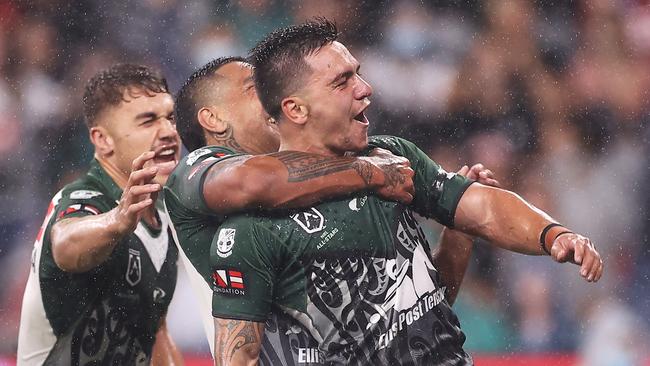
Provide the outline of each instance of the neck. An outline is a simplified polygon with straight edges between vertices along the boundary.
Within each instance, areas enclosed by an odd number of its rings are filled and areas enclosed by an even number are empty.
[[[108,159],[95,154],[95,159],[98,161],[100,165],[120,188],[124,189],[128,181],[128,176],[123,172],[112,162]]]
[[[315,138],[305,130],[292,130],[288,128],[282,129],[281,127],[281,142],[279,151],[285,151],[289,150],[294,151],[307,152],[327,156],[339,156],[339,154],[322,144],[321,139]]]

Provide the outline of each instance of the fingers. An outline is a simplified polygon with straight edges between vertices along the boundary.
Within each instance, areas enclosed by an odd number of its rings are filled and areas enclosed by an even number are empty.
[[[134,216],[137,216],[137,214],[148,207],[152,205],[154,201],[153,200],[152,198],[148,198],[144,200],[130,205],[128,209],[128,213]]]
[[[486,169],[483,164],[479,163],[477,163],[472,166],[469,170],[469,172],[467,176],[469,179],[478,180],[480,176],[480,172],[485,170]]]
[[[390,151],[382,148],[375,148],[369,152],[368,156],[391,155],[393,155]]]
[[[154,158],[156,152],[152,151],[146,151],[136,158],[132,163],[132,172],[135,171],[139,170],[143,168],[146,162]]]
[[[134,171],[130,174],[129,179],[125,188],[126,189],[129,187],[142,184],[145,182],[151,181],[157,173],[159,169],[156,165],[152,167],[145,168],[138,170]]]
[[[467,165],[465,165],[456,173],[458,174],[467,177],[467,175],[470,169],[469,168]]]
[[[580,266],[579,274],[589,282],[596,282],[601,278],[604,271],[604,265],[600,255],[588,238],[578,234],[571,233],[562,235],[556,238],[551,249],[551,255],[553,259],[561,263],[570,261]]]

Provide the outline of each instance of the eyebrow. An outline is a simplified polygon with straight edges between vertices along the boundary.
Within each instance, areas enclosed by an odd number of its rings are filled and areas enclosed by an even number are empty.
[[[158,116],[156,113],[152,112],[144,112],[139,114],[134,118],[138,119],[142,119],[147,118],[147,119],[152,118],[158,118]]]
[[[342,72],[336,75],[337,76],[331,80],[330,85],[333,85],[337,83],[341,78],[345,78],[346,79],[351,77],[354,73],[358,73],[360,69],[360,64],[358,64],[355,71],[348,71]]]

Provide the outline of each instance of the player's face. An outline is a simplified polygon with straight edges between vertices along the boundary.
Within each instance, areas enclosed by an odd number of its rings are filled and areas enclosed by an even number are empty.
[[[235,140],[249,153],[260,154],[277,152],[280,142],[279,132],[275,123],[265,111],[258,98],[253,81],[253,69],[249,64],[241,62],[233,62],[221,67],[218,72],[227,78],[229,87],[223,94],[224,105],[223,112],[226,120],[236,122],[234,129]]]
[[[150,150],[157,152],[152,163],[159,167],[155,180],[158,184],[164,184],[171,173],[175,165],[169,162],[178,163],[180,156],[180,140],[176,131],[173,113],[173,100],[169,93],[147,93],[138,89],[130,89],[124,96],[124,100],[117,106],[108,108],[105,112],[106,127],[113,142],[113,149],[112,160],[117,167],[128,176],[131,171],[131,166],[134,159],[143,153]]]
[[[372,93],[372,88],[359,74],[359,63],[341,43],[334,42],[324,46],[317,52],[307,57],[306,61],[312,70],[311,75],[307,77],[306,84],[301,91],[308,104],[309,118],[310,123],[324,147],[335,154],[341,154],[347,151],[359,151],[367,147],[368,141],[367,133],[369,124],[364,112],[370,104],[369,97]]]

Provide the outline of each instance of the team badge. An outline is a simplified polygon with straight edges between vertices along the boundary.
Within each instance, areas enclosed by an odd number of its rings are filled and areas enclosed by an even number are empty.
[[[315,208],[311,208],[310,210],[295,214],[290,216],[298,225],[309,234],[315,233],[323,230],[324,226],[324,218],[322,214]]]
[[[140,252],[137,250],[129,249],[129,256],[127,269],[126,274],[126,281],[132,286],[134,286],[140,282],[142,274]]]
[[[234,244],[236,229],[226,228],[220,230],[218,237],[217,246],[217,253],[221,258],[226,258],[232,254],[232,249]]]

